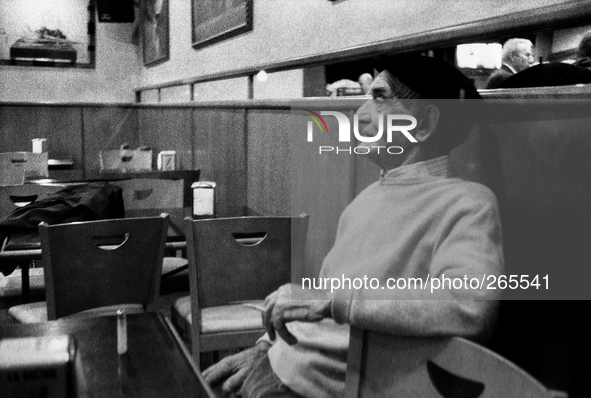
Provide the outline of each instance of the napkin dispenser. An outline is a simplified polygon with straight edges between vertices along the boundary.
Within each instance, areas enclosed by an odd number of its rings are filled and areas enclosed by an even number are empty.
[[[63,397],[72,398],[76,396],[76,377],[75,366],[76,346],[72,337],[67,335],[59,335],[55,336],[47,336],[1,339],[0,344],[0,386],[1,396],[5,398],[28,397],[38,397],[55,398]]]
[[[200,218],[215,217],[215,192],[216,182],[201,181],[203,182],[196,182],[191,185],[193,192],[193,218]]]
[[[158,154],[157,161],[157,166],[158,170],[167,171],[176,170],[176,151],[168,150],[166,151],[162,151]]]

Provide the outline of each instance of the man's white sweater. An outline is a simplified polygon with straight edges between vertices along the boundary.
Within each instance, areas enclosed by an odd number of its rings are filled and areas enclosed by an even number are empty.
[[[493,320],[499,290],[473,288],[476,280],[503,274],[503,260],[500,225],[496,198],[489,189],[479,184],[451,177],[447,156],[395,169],[367,188],[347,207],[340,218],[335,244],[324,260],[319,277],[324,278],[380,280],[378,289],[342,289],[333,293],[332,318],[318,323],[293,322],[287,325],[292,334],[297,337],[298,343],[292,346],[279,339],[269,351],[270,362],[274,371],[284,384],[302,395],[316,398],[341,396],[344,385],[349,337],[349,324],[362,328],[398,335],[424,336],[455,335],[472,337],[483,333]],[[390,278],[419,278],[428,288],[419,288],[391,289],[386,286],[396,284]],[[462,288],[431,289],[434,277],[441,281],[443,277],[462,282]]]

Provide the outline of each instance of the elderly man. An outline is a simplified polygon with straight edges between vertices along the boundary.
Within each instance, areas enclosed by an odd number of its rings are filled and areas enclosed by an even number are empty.
[[[490,89],[496,88],[499,84],[514,74],[526,69],[534,64],[534,59],[532,50],[533,46],[532,42],[526,39],[513,38],[515,39],[510,39],[503,45],[502,54],[502,64],[501,68],[494,71],[490,76],[485,84],[485,88]]]
[[[577,56],[577,59],[574,65],[591,69],[591,30],[585,33],[579,44]]]
[[[495,195],[484,186],[457,178],[449,164],[448,153],[465,140],[482,101],[471,82],[454,67],[434,58],[407,57],[387,62],[370,87],[372,98],[357,111],[360,137],[382,137],[375,142],[360,142],[368,149],[361,152],[382,169],[381,178],[359,194],[341,215],[334,245],[323,262],[319,278],[371,279],[378,281],[382,289],[346,288],[331,292],[304,290],[295,285],[285,285],[267,297],[263,316],[268,333],[253,347],[224,359],[203,372],[208,383],[217,384],[223,380],[224,392],[238,391],[244,397],[339,397],[344,387],[350,325],[400,336],[444,336],[455,335],[475,338],[489,331],[496,312],[496,291],[470,286],[448,286],[437,290],[415,288],[385,289],[392,280],[468,280],[486,275],[498,276],[502,273],[503,261],[499,217]],[[385,134],[385,114],[414,115],[418,125],[410,132],[412,139],[402,134]],[[382,148],[393,145],[400,149],[390,153]]]

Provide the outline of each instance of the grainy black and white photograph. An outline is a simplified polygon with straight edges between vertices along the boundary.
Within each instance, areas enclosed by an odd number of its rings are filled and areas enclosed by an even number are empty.
[[[5,397],[237,397],[246,398],[517,397],[584,398],[591,396],[587,317],[591,312],[591,161],[591,0],[184,0],[0,0],[0,396]]]

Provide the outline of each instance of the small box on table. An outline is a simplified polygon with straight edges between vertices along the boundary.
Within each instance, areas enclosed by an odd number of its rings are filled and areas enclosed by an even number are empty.
[[[35,397],[42,396],[48,398],[72,398],[76,396],[76,368],[75,364],[76,352],[76,346],[72,337],[67,335],[50,336],[13,338],[0,340],[0,390],[4,398],[29,397]]]

